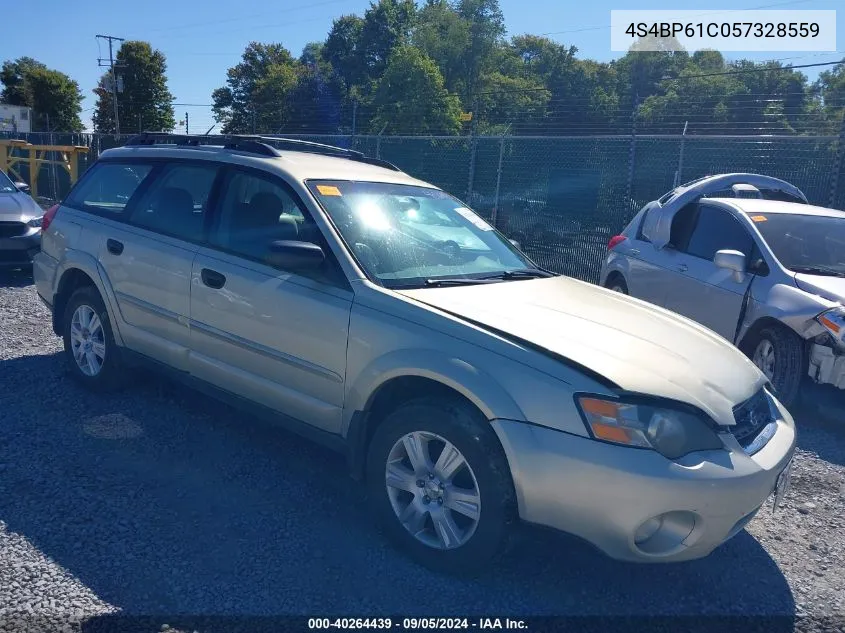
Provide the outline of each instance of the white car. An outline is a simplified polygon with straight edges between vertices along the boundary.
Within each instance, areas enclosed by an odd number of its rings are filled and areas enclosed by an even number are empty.
[[[808,375],[814,382],[845,388],[845,212],[809,205],[805,195],[793,185],[774,178],[752,174],[726,174],[703,178],[679,187],[645,206],[621,233],[611,239],[601,275],[601,283],[608,288],[646,300],[692,318],[724,337],[745,352],[772,382],[781,401],[788,405],[796,399],[802,379]]]

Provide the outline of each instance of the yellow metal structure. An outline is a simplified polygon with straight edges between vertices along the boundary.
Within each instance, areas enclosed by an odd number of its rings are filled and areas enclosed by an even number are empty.
[[[4,171],[18,181],[25,181],[16,169],[22,164],[28,165],[31,194],[34,198],[38,196],[38,178],[42,165],[54,164],[60,166],[68,173],[71,186],[75,183],[79,175],[79,156],[88,152],[88,148],[84,146],[58,145],[34,145],[22,140],[0,140],[0,170]],[[49,154],[59,155],[55,158],[48,158]]]

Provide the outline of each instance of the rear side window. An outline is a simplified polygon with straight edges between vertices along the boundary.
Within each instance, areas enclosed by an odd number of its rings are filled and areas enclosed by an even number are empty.
[[[697,257],[712,260],[717,251],[726,249],[740,251],[750,258],[754,245],[752,238],[740,222],[729,213],[721,209],[701,204],[695,228],[690,237],[686,252]]]
[[[165,166],[138,204],[134,206],[129,220],[131,224],[189,241],[198,241],[202,239],[204,218],[207,212],[209,197],[218,170],[217,166],[209,164],[183,164],[177,163]]]
[[[77,208],[115,215],[121,214],[133,195],[152,171],[152,166],[145,164],[125,164],[110,162],[97,163],[78,186],[70,194],[66,202],[70,206]]]

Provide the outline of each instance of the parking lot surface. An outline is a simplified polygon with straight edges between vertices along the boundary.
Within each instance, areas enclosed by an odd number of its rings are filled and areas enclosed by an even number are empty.
[[[201,615],[513,615],[782,615],[787,628],[842,630],[845,625],[845,414],[839,422],[798,412],[799,448],[786,507],[772,515],[770,503],[746,529],[706,559],[682,564],[641,566],[614,562],[571,537],[527,528],[515,549],[493,568],[475,578],[443,577],[418,567],[390,547],[371,524],[362,486],[348,477],[342,457],[159,378],[140,376],[127,390],[104,396],[81,391],[65,373],[60,343],[27,274],[0,272],[0,630],[21,630],[28,621],[55,630],[71,630],[111,613],[150,615],[159,624],[177,625],[179,618]]]

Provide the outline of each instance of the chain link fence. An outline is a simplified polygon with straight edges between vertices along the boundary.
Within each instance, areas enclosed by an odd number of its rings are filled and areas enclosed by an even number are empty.
[[[391,162],[416,177],[439,186],[464,201],[511,239],[518,240],[528,255],[545,268],[596,283],[609,238],[621,230],[642,205],[670,190],[673,186],[707,174],[731,172],[757,172],[781,178],[801,188],[812,203],[845,210],[845,133],[839,136],[695,136],[673,135],[536,136],[507,137],[463,136],[288,135],[286,136],[354,149]],[[105,150],[120,145],[132,136],[81,134],[29,134],[2,135],[35,143],[88,146],[88,155],[80,159],[80,174]],[[44,168],[38,179],[41,194],[62,198],[70,188],[69,176],[61,169]],[[19,175],[29,182],[25,165]]]

